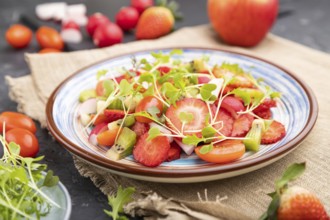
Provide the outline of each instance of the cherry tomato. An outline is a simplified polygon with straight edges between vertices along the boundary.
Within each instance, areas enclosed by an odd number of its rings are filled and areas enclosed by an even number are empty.
[[[51,53],[57,53],[62,52],[60,50],[52,48],[45,48],[39,51],[40,54]]]
[[[7,41],[12,47],[17,48],[23,48],[27,46],[30,42],[32,38],[32,31],[27,27],[23,25],[18,24],[14,24],[16,25],[13,25],[7,30],[6,35],[6,39]]]
[[[154,5],[153,0],[131,0],[131,1],[130,5],[138,10],[138,11],[141,15],[142,13],[145,9]]]
[[[39,146],[38,141],[34,134],[29,131],[25,129],[19,128],[14,128],[5,133],[7,143],[14,142],[19,145],[20,145],[20,156],[25,157],[35,157],[39,150]]]
[[[243,156],[245,152],[245,145],[239,140],[226,140],[224,141],[214,145],[212,150],[206,154],[202,154],[199,150],[203,147],[201,146],[195,148],[195,153],[203,160],[213,163],[228,163],[236,160]]]
[[[139,18],[139,13],[137,9],[132,7],[124,7],[120,9],[116,16],[116,22],[121,29],[122,27],[122,30],[127,31],[135,28],[138,22]]]
[[[109,130],[107,130],[97,135],[97,140],[98,144],[105,146],[110,146],[110,147],[114,144],[117,134],[119,130],[119,126]]]
[[[64,44],[62,39],[58,31],[53,28],[45,26],[42,26],[37,30],[36,35],[37,40],[41,48],[52,48],[56,49],[61,50],[64,48]]]
[[[135,112],[140,112],[144,111],[148,112],[149,108],[154,107],[158,108],[160,112],[156,115],[159,117],[161,116],[163,109],[163,103],[159,100],[153,96],[146,96],[139,102],[135,110]],[[149,123],[153,121],[152,120],[142,116],[136,116],[136,120],[139,122],[145,123]]]
[[[0,114],[0,131],[2,134],[3,130],[3,125],[5,122],[5,130],[6,132],[14,128],[22,128],[28,130],[33,133],[36,133],[36,126],[33,120],[27,116],[23,114],[15,112],[4,112]]]

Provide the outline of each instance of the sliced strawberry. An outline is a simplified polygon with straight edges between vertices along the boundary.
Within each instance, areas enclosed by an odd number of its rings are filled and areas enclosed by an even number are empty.
[[[105,109],[104,112],[105,118],[106,116],[108,120],[107,123],[109,123],[115,121],[119,119],[121,119],[125,117],[125,112],[121,110],[111,109]]]
[[[161,66],[156,69],[162,74],[160,75],[164,75],[171,71],[171,68],[167,66]]]
[[[93,124],[96,126],[97,125],[104,123],[110,123],[107,121],[109,121],[107,117],[103,114],[99,114],[95,120]],[[91,115],[92,119],[93,118],[97,115]]]
[[[254,108],[254,112],[259,112],[267,110],[269,110],[269,109],[277,106],[277,102],[275,100],[271,99],[265,99],[255,110]]]
[[[239,115],[235,120],[233,126],[232,134],[230,134],[234,137],[244,137],[248,132],[251,128],[254,117],[249,114],[241,114],[243,115]]]
[[[221,103],[221,108],[222,108],[228,111],[232,116],[232,117],[237,118],[238,116],[237,112],[244,111],[245,109],[244,105],[243,105],[242,101],[233,96],[228,96],[224,98]]]
[[[279,122],[274,120],[270,125],[268,129],[262,134],[261,143],[262,144],[271,144],[275,143],[280,140],[285,136],[286,132],[284,125]]]
[[[158,166],[164,161],[167,159],[169,150],[170,148],[170,144],[166,136],[159,136],[149,141],[147,140],[148,136],[148,134],[146,133],[140,137],[137,142],[136,145],[133,150],[133,155],[135,160],[144,165],[150,167],[154,167]]]
[[[175,160],[180,159],[181,152],[181,148],[174,140],[170,145],[170,147],[166,161],[170,162],[171,161]]]
[[[147,123],[143,123],[136,121],[134,125],[133,125],[131,129],[135,132],[138,138],[142,136],[144,134],[148,132],[150,128],[150,125]]]
[[[255,112],[254,113],[261,118],[266,119],[270,119],[272,117],[272,113],[270,109],[266,109],[266,110]]]
[[[206,103],[199,99],[193,98],[185,98],[181,100],[176,102],[176,105],[172,105],[168,108],[166,112],[166,116],[170,121],[171,122],[166,121],[166,125],[175,130],[175,129],[180,130],[182,129],[182,124],[183,124],[179,117],[180,113],[189,113],[193,115],[193,120],[189,122],[184,125],[183,132],[185,135],[189,134],[193,134],[200,135],[201,133],[202,132],[197,132],[197,130],[202,130],[206,125],[206,120],[208,113],[209,115],[208,109]],[[175,128],[172,127],[174,126]]]
[[[202,76],[198,76],[198,84],[206,84],[207,83],[211,80],[210,77]]]
[[[233,129],[234,119],[226,110],[220,108],[219,112],[218,113],[215,122],[216,123],[212,126],[221,133],[226,136],[230,136],[232,132]],[[215,115],[215,110],[214,113]]]
[[[102,122],[104,123],[101,123],[95,126],[92,130],[90,134],[90,136],[94,134],[96,135],[108,129],[107,125],[109,124]]]

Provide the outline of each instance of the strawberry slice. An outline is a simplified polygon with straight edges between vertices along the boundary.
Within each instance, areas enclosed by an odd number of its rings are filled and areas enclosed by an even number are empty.
[[[237,98],[233,96],[228,96],[224,98],[221,103],[221,108],[225,109],[226,110],[236,119],[238,116],[237,112],[244,111],[245,109],[244,105],[243,105],[242,101]]]
[[[167,137],[163,136],[159,136],[149,141],[147,140],[148,136],[148,133],[146,133],[140,137],[137,142],[136,145],[133,150],[133,155],[136,161],[137,161],[143,165],[150,167],[154,167],[158,166],[164,161],[168,158],[169,148],[170,150],[170,144]]]
[[[259,112],[266,111],[264,110],[269,110],[269,109],[277,106],[277,102],[275,100],[271,99],[265,99],[255,110],[254,108],[254,113]]]
[[[125,112],[121,110],[111,109],[105,109],[104,111],[104,115],[107,119],[107,123],[110,123],[119,119],[121,119],[125,117]]]
[[[174,140],[170,145],[170,147],[166,161],[170,162],[171,161],[175,160],[180,159],[181,149],[181,148]]]
[[[254,113],[261,118],[266,119],[270,119],[272,117],[272,113],[270,109],[266,109],[266,110],[255,112]]]
[[[148,132],[150,128],[150,125],[147,123],[143,123],[136,121],[134,125],[131,128],[136,134],[138,138],[142,136],[144,134]]]
[[[234,137],[244,137],[248,132],[251,128],[254,118],[252,115],[248,114],[241,114],[243,115],[239,115],[235,120],[233,124],[233,128],[232,133],[231,135]]]
[[[160,75],[164,75],[171,71],[171,68],[167,66],[161,66],[156,69],[162,74]]]
[[[179,117],[181,113],[188,113],[192,114],[193,117],[192,121],[185,123],[183,130],[184,135],[192,134],[201,135],[201,132],[196,131],[198,130],[202,130],[206,125],[206,120],[208,113],[209,115],[208,109],[206,103],[199,99],[193,98],[185,98],[181,100],[176,102],[176,105],[172,105],[168,108],[166,112],[166,116],[170,121],[171,122],[166,121],[166,125],[173,129],[181,130],[183,124]]]
[[[211,81],[210,77],[202,76],[198,76],[198,84],[205,84]]]
[[[274,120],[270,125],[268,129],[262,134],[261,143],[262,144],[271,144],[275,143],[280,140],[285,136],[286,132],[284,125],[279,122]]]
[[[226,136],[230,136],[231,134],[233,129],[234,119],[225,109],[221,109],[221,107],[216,118],[215,123],[213,126],[213,127],[224,135]],[[211,109],[214,110],[214,109],[215,108]],[[215,112],[214,113],[215,115]]]

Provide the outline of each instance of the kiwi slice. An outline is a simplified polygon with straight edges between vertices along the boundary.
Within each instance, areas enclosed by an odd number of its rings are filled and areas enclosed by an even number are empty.
[[[124,110],[123,106],[123,102],[119,99],[114,99],[111,103],[107,108],[110,109]]]
[[[93,89],[87,89],[89,90],[85,90],[81,92],[79,96],[79,100],[80,102],[84,102],[89,99],[97,97],[96,96],[96,91]]]
[[[247,150],[250,150],[255,152],[259,150],[261,139],[262,133],[264,129],[264,121],[260,119],[255,119],[252,124],[252,127],[246,136],[246,138],[243,142]]]
[[[200,59],[194,59],[193,62],[193,67],[194,71],[199,72],[207,71],[208,69],[204,60]]]
[[[135,124],[135,117],[133,115],[129,115],[124,119],[119,119],[117,122],[118,125],[120,126],[123,120],[124,120],[123,126],[126,127],[130,127]]]
[[[134,146],[136,142],[136,133],[130,129],[126,127],[123,127],[121,132],[115,144],[107,151],[106,155],[109,159],[117,161],[118,160],[122,159],[131,154]]]

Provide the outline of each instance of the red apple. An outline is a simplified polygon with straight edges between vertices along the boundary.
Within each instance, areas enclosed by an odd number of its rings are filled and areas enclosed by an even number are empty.
[[[265,36],[276,19],[278,10],[278,0],[208,0],[208,14],[213,27],[220,36],[226,43],[234,45],[247,47],[254,46],[260,42]]]

